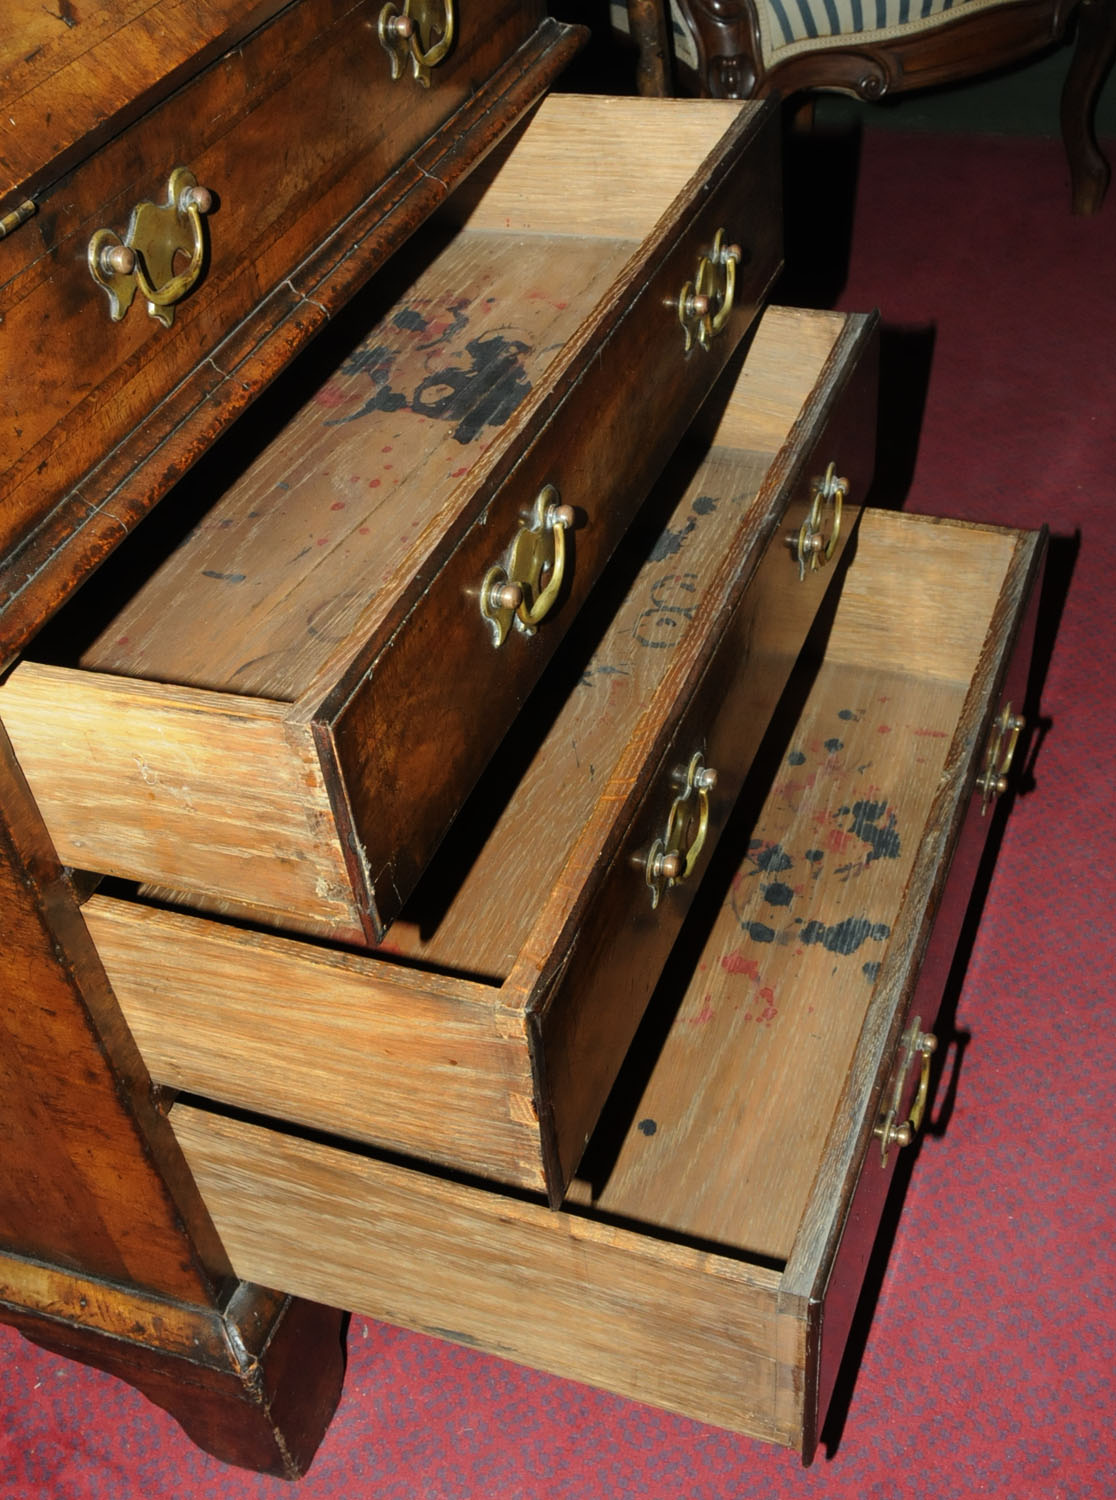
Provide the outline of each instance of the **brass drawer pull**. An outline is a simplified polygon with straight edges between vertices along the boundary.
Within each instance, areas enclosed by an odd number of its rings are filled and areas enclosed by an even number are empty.
[[[983,817],[996,797],[1004,794],[1008,789],[1008,778],[1020,737],[1026,721],[1022,716],[1013,714],[1012,707],[1008,702],[995,722],[988,746],[984,769],[977,783],[982,798],[981,811]]]
[[[828,465],[825,475],[813,481],[811,508],[799,531],[787,538],[798,565],[800,579],[804,579],[807,567],[814,572],[833,557],[841,532],[843,502],[849,491],[849,480],[837,476],[835,462]],[[828,537],[823,535],[826,509],[830,511],[830,531]]]
[[[688,353],[696,339],[700,347],[708,349],[713,338],[721,332],[728,320],[734,304],[736,267],[742,257],[740,246],[724,244],[724,232],[723,228],[717,230],[711,251],[701,254],[693,281],[686,283],[678,297],[668,301],[667,306],[676,311],[684,333],[684,350]]]
[[[523,522],[509,550],[506,562],[490,568],[480,588],[480,612],[492,628],[494,645],[502,645],[513,625],[522,634],[530,636],[553,607],[564,581],[567,560],[566,533],[574,524],[575,514],[572,508],[561,503],[558,491],[551,485],[545,485],[537,496],[531,517]]]
[[[404,0],[402,11],[390,0],[380,12],[378,27],[379,40],[390,58],[392,80],[400,78],[409,58],[415,79],[423,86],[429,88],[431,81],[431,70],[443,61],[452,49],[455,38],[456,22],[453,0]]]
[[[902,1148],[910,1145],[921,1127],[929,1092],[931,1059],[937,1047],[937,1038],[931,1033],[922,1033],[920,1017],[914,1017],[904,1035],[902,1059],[897,1070],[887,1112],[876,1126],[873,1134],[881,1141],[881,1165],[886,1168],[891,1146],[896,1145]],[[896,1123],[907,1073],[916,1056],[920,1058],[920,1077],[918,1090],[907,1120],[900,1124]]]
[[[170,328],[174,315],[174,305],[185,297],[200,277],[205,257],[205,238],[202,218],[212,208],[212,196],[187,168],[177,167],[169,177],[166,201],[158,205],[146,199],[135,206],[123,240],[110,229],[97,229],[88,245],[88,264],[92,277],[108,293],[112,320],[122,320],[138,290],[146,302],[149,315]],[[188,266],[177,275],[173,274],[175,259],[180,253],[189,256]]]
[[[717,783],[717,773],[713,768],[705,766],[702,752],[696,752],[686,768],[674,772],[674,780],[680,789],[672,804],[663,837],[655,841],[643,864],[646,882],[652,893],[652,910],[657,907],[664,891],[688,879],[692,874],[707,838],[710,811],[709,798]]]

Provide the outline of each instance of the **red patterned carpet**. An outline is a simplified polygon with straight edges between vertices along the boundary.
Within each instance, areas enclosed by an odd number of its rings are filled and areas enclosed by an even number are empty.
[[[353,1500],[541,1500],[646,1497],[650,1500],[927,1500],[1097,1500],[1116,1495],[1116,1205],[1111,1142],[1116,1086],[1111,1044],[1113,921],[1116,557],[1116,194],[1094,221],[1070,218],[1063,161],[1056,143],[869,134],[862,141],[848,269],[839,261],[852,192],[842,149],[808,201],[827,214],[796,219],[795,235],[836,260],[802,267],[845,307],[880,306],[885,321],[883,478],[911,509],[1053,528],[1051,618],[1062,610],[1043,691],[1044,724],[1029,791],[1016,800],[956,1006],[929,1135],[920,1148],[850,1379],[843,1381],[828,1450],[805,1472],[792,1454],[453,1347],[355,1319],[343,1403],[310,1475],[298,1489],[219,1466],[192,1448],[169,1418],[113,1379],[48,1356],[0,1328],[0,1496],[57,1500],[348,1496]],[[910,452],[925,397],[916,459]]]

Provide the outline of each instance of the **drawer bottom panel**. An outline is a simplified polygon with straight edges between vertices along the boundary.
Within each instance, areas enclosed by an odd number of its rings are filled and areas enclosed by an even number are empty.
[[[986,815],[1016,743],[1002,732],[1016,635],[1038,568],[1040,537],[867,512],[833,620],[821,621],[689,919],[562,1211],[527,1193],[513,1194],[180,1101],[170,1118],[237,1273],[246,1279],[453,1339],[812,1454],[820,1420],[818,1359],[831,1282],[848,1298],[850,1257],[841,1258],[845,1224],[878,1214],[901,1147],[883,1147],[879,1132],[922,1113],[928,1075],[917,1040],[932,1029],[937,1003],[917,981],[950,864],[966,873],[973,860],[952,858],[962,839],[971,853],[993,820]],[[827,1320],[827,1360],[844,1311]],[[918,558],[918,589],[899,565]]]

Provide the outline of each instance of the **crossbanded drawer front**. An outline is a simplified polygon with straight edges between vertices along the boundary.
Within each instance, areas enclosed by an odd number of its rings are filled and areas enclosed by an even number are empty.
[[[1026,740],[1011,737],[1028,656],[1024,625],[1040,579],[1041,535],[867,511],[835,610],[811,639],[651,1008],[561,1211],[532,1196],[514,1195],[183,1101],[169,1118],[238,1274],[626,1394],[813,1455],[894,1164],[930,1117],[930,1047],[943,970],[921,970],[941,938],[950,947],[981,851]]]
[[[10,555],[0,582],[1,605],[59,550],[74,557],[69,574],[88,568],[87,550],[103,556],[245,405],[311,337],[491,144],[493,136],[471,116],[484,98],[503,129],[514,120],[501,67],[538,79],[517,108],[533,103],[577,46],[572,32],[544,19],[541,5],[474,0],[456,4],[453,46],[425,87],[408,72],[396,81],[378,34],[379,3],[302,0],[275,17],[127,127],[58,183],[36,191],[34,216],[0,245],[0,308],[7,340],[28,353],[0,376],[0,403],[13,414],[0,447],[0,470],[6,498],[0,548],[7,557],[26,543],[27,562]],[[191,219],[185,194],[200,188],[205,210]],[[128,488],[103,518],[99,509],[125,480]],[[144,483],[131,472],[142,460]]]
[[[654,478],[749,324],[779,262],[775,115],[755,106],[719,105],[712,120],[699,105],[661,119],[653,101],[550,98],[450,224],[432,225],[353,308],[353,324],[322,344],[313,381],[276,435],[270,406],[238,428],[232,485],[217,458],[189,477],[158,518],[186,533],[134,583],[132,561],[150,542],[142,534],[91,587],[130,592],[79,660],[20,665],[0,693],[0,709],[64,861],[181,892],[198,907],[359,944],[380,939],[583,602]],[[599,221],[573,194],[591,195],[588,150],[615,129],[632,153],[658,125],[663,156]],[[552,549],[562,530],[567,561],[506,578],[521,532],[533,528]],[[496,571],[521,595],[497,637],[488,580]],[[709,286],[708,312],[684,327],[676,304],[688,281]],[[739,254],[715,272],[704,266],[724,224],[739,229]],[[603,195],[617,156],[596,152],[596,190]],[[114,703],[127,700],[127,731],[114,732]],[[215,812],[190,837],[193,806]],[[587,218],[584,235],[568,234],[570,213]],[[89,707],[67,726],[66,700]],[[285,416],[290,383],[275,398]]]
[[[680,457],[606,578],[598,618],[587,610],[376,956],[335,951],[98,895],[83,908],[115,990],[156,1081],[242,1106],[562,1196],[714,847],[765,724],[851,533],[852,500],[830,562],[801,574],[796,549],[828,460],[844,452],[851,491],[861,493],[871,466],[873,323],[869,320],[770,309],[720,409],[716,431]]]

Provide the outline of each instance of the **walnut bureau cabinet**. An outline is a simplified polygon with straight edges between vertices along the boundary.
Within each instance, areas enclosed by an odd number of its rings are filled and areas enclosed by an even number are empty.
[[[0,1317],[42,1344],[130,1379],[221,1459],[293,1478],[309,1465],[341,1391],[343,1309],[435,1332],[813,1454],[894,1165],[925,1111],[940,990],[985,838],[1021,741],[1029,613],[1043,554],[1042,535],[862,509],[875,449],[875,318],[766,306],[781,258],[777,120],[767,105],[573,96],[553,88],[582,39],[535,6],[489,0],[106,3],[81,21],[17,0],[2,48],[0,679],[0,971]]]

